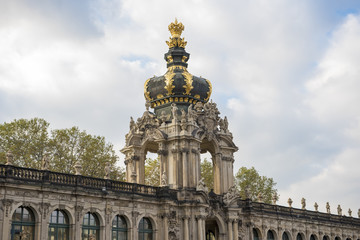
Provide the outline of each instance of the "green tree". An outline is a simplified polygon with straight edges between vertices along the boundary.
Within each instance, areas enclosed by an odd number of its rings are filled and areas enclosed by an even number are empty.
[[[42,159],[44,154],[47,150],[49,143],[48,129],[49,123],[42,119],[34,118],[30,120],[23,119],[15,120],[9,123],[0,124],[0,163],[6,163],[6,154],[9,150],[13,153],[14,157],[14,165],[31,168],[40,168]]]
[[[213,163],[205,158],[202,162],[201,160],[201,176],[203,179],[205,184],[208,188],[210,190],[214,188],[214,184],[213,169]]]
[[[82,175],[97,177],[104,177],[105,164],[108,162],[112,170],[110,174],[110,179],[124,180],[125,176],[124,169],[116,166],[117,157],[112,144],[106,142],[104,137],[97,136],[88,134],[84,131],[80,131],[76,126],[68,129],[54,130],[49,133],[49,123],[42,119],[35,118],[29,120],[23,119],[15,120],[9,123],[0,124],[0,163],[6,163],[6,153],[10,150],[14,156],[14,165],[40,169],[42,160],[46,152],[49,154],[49,170],[66,173],[74,173],[74,166],[77,161],[82,165]]]
[[[240,191],[240,195],[243,199],[247,198],[248,193],[248,197],[254,201],[258,201],[259,193],[262,197],[262,201],[266,203],[271,203],[275,193],[278,198],[277,191],[275,188],[276,183],[274,182],[273,178],[269,178],[265,176],[260,176],[256,169],[253,167],[251,168],[241,167],[235,175],[235,181],[236,185]],[[247,195],[246,193],[247,190]]]
[[[146,159],[145,164],[145,183],[146,185],[155,186],[160,186],[160,162],[158,157],[153,159],[150,158]]]

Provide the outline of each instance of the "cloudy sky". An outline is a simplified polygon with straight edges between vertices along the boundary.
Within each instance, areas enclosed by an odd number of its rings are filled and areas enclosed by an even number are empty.
[[[205,77],[211,81],[213,86],[212,100],[216,102],[223,116],[228,116],[230,127],[239,150],[236,154],[235,170],[242,166],[253,166],[263,175],[275,178],[280,195],[280,204],[285,205],[289,196],[293,199],[295,207],[300,207],[301,197],[307,198],[307,208],[312,210],[315,200],[320,206],[320,210],[325,211],[325,203],[329,200],[333,213],[340,203],[345,214],[350,207],[355,216],[360,204],[360,1],[307,0],[301,1],[277,0],[226,1],[204,0],[181,1],[161,0],[91,0],[87,1],[55,0],[0,0],[0,122],[8,122],[14,119],[40,117],[50,122],[53,129],[77,126],[91,134],[104,136],[114,144],[122,162],[124,157],[118,152],[124,144],[125,135],[128,130],[130,116],[140,117],[144,110],[143,84],[148,77],[166,73],[166,65],[162,55],[169,50],[165,42],[170,35],[166,27],[176,17],[186,26],[183,35],[188,42],[186,49],[191,55],[188,69],[192,74]]]

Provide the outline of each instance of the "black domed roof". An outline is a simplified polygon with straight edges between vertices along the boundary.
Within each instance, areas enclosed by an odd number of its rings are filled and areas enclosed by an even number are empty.
[[[176,19],[174,23],[169,24],[169,29],[172,35],[169,41],[165,42],[169,45],[169,50],[165,55],[168,71],[162,76],[154,76],[146,81],[144,87],[144,93],[146,100],[150,102],[151,107],[155,109],[155,114],[159,113],[163,111],[168,112],[170,107],[171,103],[176,103],[178,107],[182,108],[186,110],[190,104],[194,104],[199,101],[204,103],[208,101],[212,91],[212,87],[210,81],[204,78],[194,76],[187,71],[187,63],[190,54],[185,51],[185,47],[187,43],[184,38],[180,38],[181,33],[184,29],[183,23],[178,23]]]

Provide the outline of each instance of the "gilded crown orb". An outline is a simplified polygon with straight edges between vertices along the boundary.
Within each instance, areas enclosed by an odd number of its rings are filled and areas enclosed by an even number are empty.
[[[168,27],[169,30],[173,38],[178,38],[180,37],[183,30],[184,30],[184,26],[180,21],[179,23],[175,17],[175,22],[170,24]]]

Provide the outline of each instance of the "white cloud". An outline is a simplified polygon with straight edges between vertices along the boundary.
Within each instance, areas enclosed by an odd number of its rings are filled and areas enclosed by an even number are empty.
[[[224,2],[195,0],[180,4],[176,1],[115,1],[94,0],[75,3],[71,1],[1,1],[0,8],[5,10],[0,16],[0,121],[10,121],[15,118],[44,117],[54,129],[76,125],[92,134],[103,135],[119,149],[123,146],[130,116],[139,117],[144,109],[143,84],[148,77],[165,73],[166,67],[163,55],[167,50],[165,42],[169,36],[167,25],[176,17],[186,25],[183,35],[188,42],[186,50],[190,53],[189,70],[192,74],[208,78],[213,83],[213,98],[217,103],[223,115],[228,115],[235,142],[240,148],[236,156],[235,169],[243,165],[254,166],[264,175],[274,178],[283,194],[295,194],[292,189],[303,188],[307,184],[320,187],[333,174],[343,179],[337,167],[344,163],[344,171],[351,171],[346,164],[353,164],[358,153],[360,125],[358,104],[359,74],[359,17],[352,14],[339,24],[339,16],[334,17],[334,13],[350,7],[307,1],[290,2],[285,0],[265,1],[230,1]],[[346,179],[337,183],[344,188],[352,179]],[[314,198],[318,196],[313,187],[306,187]],[[340,194],[344,192],[340,187],[333,191]],[[360,199],[359,193],[352,198]]]

